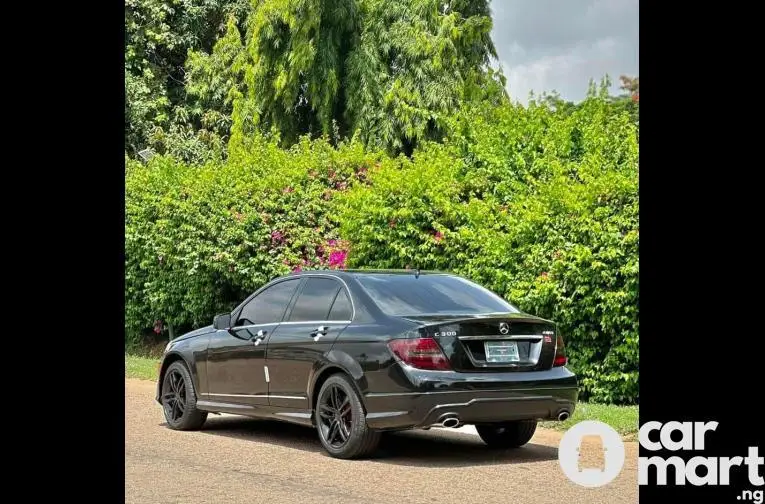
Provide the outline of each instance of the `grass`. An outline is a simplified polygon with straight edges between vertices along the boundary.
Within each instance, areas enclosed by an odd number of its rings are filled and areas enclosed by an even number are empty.
[[[545,428],[564,431],[580,421],[589,420],[598,420],[611,426],[626,439],[635,439],[638,427],[638,406],[619,406],[588,403],[579,403],[572,417],[564,422],[543,422],[539,425]],[[136,356],[125,354],[125,368],[126,378],[131,378],[147,380],[156,380],[159,362],[158,358]]]
[[[638,429],[638,419],[639,411],[638,406],[621,406],[587,403],[578,403],[574,413],[569,419],[564,422],[542,422],[540,426],[546,428],[563,431],[566,430],[575,424],[587,420],[596,420],[607,424],[613,428],[627,439],[635,439]]]
[[[125,354],[125,374],[126,378],[133,378],[147,380],[157,380],[158,376],[157,375],[158,371],[159,359],[148,357],[144,357]]]

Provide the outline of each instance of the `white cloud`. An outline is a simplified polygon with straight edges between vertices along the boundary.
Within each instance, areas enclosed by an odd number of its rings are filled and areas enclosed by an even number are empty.
[[[496,0],[492,4],[494,23],[493,37],[501,64],[508,79],[508,89],[513,99],[526,104],[530,90],[537,94],[556,90],[565,99],[577,101],[585,97],[590,78],[598,81],[607,74],[611,77],[613,92],[618,91],[619,75],[638,75],[638,0]]]

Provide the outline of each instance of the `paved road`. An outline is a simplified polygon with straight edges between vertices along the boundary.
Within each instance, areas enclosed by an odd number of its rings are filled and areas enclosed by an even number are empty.
[[[637,443],[626,443],[625,467],[617,479],[605,487],[590,489],[577,486],[566,479],[557,462],[558,433],[539,429],[529,445],[510,453],[496,453],[486,449],[478,437],[467,428],[459,432],[436,429],[403,433],[390,436],[374,459],[359,461],[338,460],[325,455],[314,430],[286,424],[227,416],[210,416],[203,431],[178,432],[166,429],[160,406],[153,402],[154,382],[126,379],[126,503],[154,504],[235,503],[365,504],[388,503],[458,504],[591,503],[637,503]]]

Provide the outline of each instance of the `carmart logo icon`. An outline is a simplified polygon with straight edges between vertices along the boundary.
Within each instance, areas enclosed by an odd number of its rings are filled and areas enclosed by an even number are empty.
[[[575,483],[587,487],[599,487],[607,484],[617,477],[623,468],[625,456],[625,449],[620,435],[612,428],[603,422],[593,421],[583,421],[570,428],[563,436],[559,445],[558,454],[560,467],[568,478]]]

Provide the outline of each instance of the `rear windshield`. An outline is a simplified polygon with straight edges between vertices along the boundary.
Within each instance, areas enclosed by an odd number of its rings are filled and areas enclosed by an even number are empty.
[[[517,313],[520,311],[492,292],[463,278],[447,275],[421,275],[417,277],[413,274],[363,274],[356,277],[368,294],[386,314],[396,316],[424,314],[475,314],[498,313]]]

